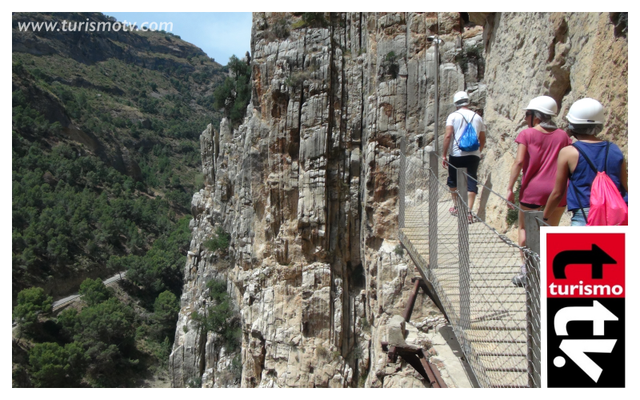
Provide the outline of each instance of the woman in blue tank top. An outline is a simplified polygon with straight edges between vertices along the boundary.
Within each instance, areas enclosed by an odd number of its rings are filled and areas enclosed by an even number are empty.
[[[585,156],[590,160],[599,171],[605,171],[617,187],[624,199],[628,204],[627,183],[627,166],[623,155],[617,145],[594,137],[602,130],[604,118],[604,109],[597,100],[586,98],[578,101],[572,105],[567,116],[570,123],[567,132],[573,135],[577,140],[573,145],[563,148],[558,155],[558,166],[555,186],[549,197],[543,216],[545,222],[551,216],[567,189],[567,180],[569,180],[567,198],[567,209],[573,213],[571,221],[571,226],[585,226],[588,216],[592,182],[596,176]]]

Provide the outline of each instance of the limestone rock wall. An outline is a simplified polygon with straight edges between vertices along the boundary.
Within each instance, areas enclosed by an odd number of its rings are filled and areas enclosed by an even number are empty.
[[[205,187],[192,198],[192,240],[187,263],[180,315],[171,360],[172,386],[235,387],[428,387],[412,368],[402,363],[388,364],[379,342],[387,339],[392,317],[402,313],[412,286],[409,279],[417,274],[409,258],[397,248],[400,139],[407,138],[407,158],[423,158],[426,147],[433,143],[436,117],[443,135],[446,115],[455,109],[450,102],[455,91],[468,90],[474,108],[483,113],[488,126],[488,153],[481,165],[481,177],[503,193],[515,150],[513,139],[521,126],[522,109],[530,97],[551,92],[559,97],[563,115],[573,100],[585,95],[606,99],[605,106],[624,105],[624,111],[608,111],[612,126],[607,133],[626,144],[626,39],[611,36],[606,14],[471,14],[482,26],[464,26],[459,13],[325,13],[306,23],[301,13],[254,13],[251,60],[253,93],[243,124],[233,129],[224,119],[218,133],[210,127],[200,136]],[[226,279],[242,329],[242,348],[232,353],[218,345],[216,336],[202,331],[192,313],[202,314],[210,301],[205,282],[217,277]],[[431,347],[429,334],[443,318],[430,299],[420,294],[407,330],[412,342]],[[228,255],[212,253],[202,245],[220,225],[232,236]],[[435,46],[426,39],[437,32],[440,36],[440,114],[435,116]],[[503,210],[490,200],[488,216],[507,232]],[[431,348],[436,365],[444,365]],[[605,71],[618,67],[610,77]]]
[[[411,368],[401,364],[388,367],[379,343],[387,336],[386,324],[393,315],[401,314],[411,288],[410,277],[418,275],[407,257],[397,252],[398,174],[401,137],[408,137],[412,153],[434,138],[434,48],[425,38],[435,33],[438,21],[435,14],[393,13],[325,13],[320,20],[299,28],[301,14],[256,13],[253,20],[252,53],[253,97],[242,126],[232,130],[224,120],[218,133],[210,127],[200,136],[206,187],[194,196],[192,204],[194,234],[185,273],[185,286],[171,364],[174,386],[312,387],[383,386],[427,386]],[[202,332],[191,313],[202,313],[209,301],[205,282],[218,276],[227,278],[242,325],[242,351],[230,354],[215,345],[215,336]],[[446,44],[441,46],[443,89],[447,97],[465,88],[465,76],[478,87],[477,68],[465,74],[454,58],[461,50],[460,19],[458,14],[440,15],[441,29]],[[412,319],[426,331],[442,316],[428,298],[421,294]],[[232,237],[229,259],[208,251],[202,244],[221,225]],[[242,376],[226,373],[220,365],[231,365],[237,356],[242,361]],[[415,327],[412,334],[428,346],[428,341]],[[279,26],[287,26],[287,33],[275,29]],[[441,127],[446,112],[441,110]],[[481,41],[481,29],[475,37]]]

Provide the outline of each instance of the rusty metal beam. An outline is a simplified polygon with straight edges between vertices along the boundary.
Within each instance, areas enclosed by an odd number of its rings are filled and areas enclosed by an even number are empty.
[[[389,342],[381,341],[380,343],[383,351],[387,352],[388,362],[393,363],[397,362],[397,357],[400,356],[409,364],[426,380],[428,380],[433,388],[448,388],[442,379],[438,370],[429,362],[427,353],[421,347],[406,345],[395,345],[389,346]],[[411,317],[417,296],[418,290],[421,288],[434,302],[443,311],[443,308],[430,289],[429,285],[420,277],[415,277],[410,280],[414,285],[404,312],[403,317],[406,322],[409,322]]]
[[[437,368],[433,366],[429,360],[427,352],[423,349],[421,349],[419,356],[425,369],[427,373],[430,377],[435,383],[435,385],[432,381],[432,386],[435,388],[447,388],[446,384],[443,380]]]
[[[397,362],[397,357],[400,356],[418,372],[425,380],[429,381],[433,388],[447,388],[446,384],[441,377],[438,369],[429,362],[427,354],[424,349],[417,346],[412,346],[408,345],[404,346],[389,346],[388,342],[383,341],[381,344],[383,351],[388,351],[388,360],[393,363]]]
[[[427,359],[424,357],[419,357],[421,364],[422,367],[428,377],[428,379],[432,387],[436,388],[440,388],[440,387],[430,366]]]
[[[413,289],[409,297],[407,305],[403,314],[403,318],[407,323],[410,320],[415,303],[418,291],[421,284],[422,279],[413,277],[411,280],[414,284]]]

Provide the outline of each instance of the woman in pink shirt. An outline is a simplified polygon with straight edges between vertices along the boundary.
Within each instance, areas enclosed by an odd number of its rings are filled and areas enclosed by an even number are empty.
[[[517,155],[512,167],[508,187],[507,200],[513,204],[515,200],[513,188],[521,170],[523,174],[520,189],[520,207],[518,223],[519,227],[519,245],[524,247],[526,239],[523,210],[540,210],[545,206],[548,198],[554,186],[557,168],[557,160],[558,154],[562,148],[571,144],[571,140],[565,131],[558,129],[552,118],[557,112],[557,105],[554,99],[548,96],[542,96],[532,99],[527,107],[525,116],[528,128],[521,131],[515,140],[518,145]],[[559,206],[546,221],[550,225],[557,226],[566,206],[566,194]],[[525,286],[524,274],[526,270],[524,264],[521,269],[521,275],[515,277],[512,281],[516,286]]]

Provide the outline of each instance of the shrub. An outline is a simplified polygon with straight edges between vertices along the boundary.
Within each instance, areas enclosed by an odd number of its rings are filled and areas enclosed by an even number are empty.
[[[204,174],[198,172],[197,174],[196,172],[195,178],[194,185],[196,189],[200,189],[200,188],[204,187]]]
[[[316,354],[321,358],[326,358],[329,354],[328,350],[321,345],[318,345],[316,348]]]
[[[190,378],[188,381],[186,386],[189,388],[201,388],[202,386],[202,379],[201,377],[197,377],[195,378]]]
[[[367,377],[368,376],[363,373],[362,373],[359,378],[358,388],[364,388],[366,383]]]
[[[236,379],[240,379],[242,374],[242,364],[240,356],[240,354],[238,354],[232,359],[231,368],[231,372]]]
[[[311,75],[311,71],[295,71],[297,72],[293,72],[285,81],[285,85],[286,84],[291,87],[296,87],[300,85],[306,80],[310,79]]]
[[[385,57],[385,62],[395,62],[396,58],[395,52],[394,51],[390,51]]]
[[[361,328],[364,332],[371,333],[371,326],[369,322],[366,318],[363,318],[359,321],[361,321]]]
[[[230,119],[232,123],[237,125],[241,122],[250,99],[251,93],[251,68],[247,63],[239,59],[234,54],[230,59],[227,65],[228,70],[233,73],[233,77],[227,77],[221,86],[214,91],[214,108],[219,109],[224,108],[225,115]]]
[[[466,73],[468,70],[468,65],[470,60],[474,60],[477,64],[483,57],[483,48],[482,44],[479,44],[463,49],[463,51],[455,56],[455,60],[458,64],[463,72]]]
[[[317,28],[320,27],[325,28],[328,26],[328,22],[325,18],[323,13],[302,13],[302,18],[291,26],[292,29],[295,29],[307,27],[313,27]]]
[[[380,79],[383,80],[387,77],[389,77],[392,79],[396,79],[399,72],[399,66],[397,62],[397,57],[394,51],[390,51],[383,60],[380,65]]]
[[[218,227],[214,236],[206,241],[204,242],[204,246],[209,250],[213,252],[220,250],[226,252],[229,246],[230,235],[224,231],[222,227]]]
[[[287,18],[282,18],[277,20],[274,24],[272,28],[272,31],[275,36],[280,39],[285,39],[290,36],[289,27],[289,22]]]

